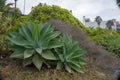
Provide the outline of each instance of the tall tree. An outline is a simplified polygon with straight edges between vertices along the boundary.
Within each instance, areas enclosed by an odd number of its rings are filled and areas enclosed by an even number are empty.
[[[96,16],[95,21],[97,22],[98,26],[99,28],[100,26],[101,21],[102,23],[102,18],[100,16]]]
[[[120,9],[120,0],[116,0],[116,2]]]
[[[13,0],[15,1],[15,9],[17,5],[17,0]]]

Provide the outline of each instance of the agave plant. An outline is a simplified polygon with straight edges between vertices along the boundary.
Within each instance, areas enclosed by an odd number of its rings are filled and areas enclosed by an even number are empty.
[[[12,58],[16,58],[23,59],[23,62],[24,66],[28,65],[32,63],[36,66],[36,68],[40,70],[43,63],[46,63],[46,60],[55,60],[57,59],[54,55],[50,50],[50,49],[60,47],[62,46],[61,42],[57,38],[60,34],[60,32],[56,31],[54,31],[53,27],[49,24],[43,25],[42,23],[38,24],[34,24],[33,22],[29,22],[29,23],[30,24],[26,25],[22,23],[21,22],[21,26],[18,28],[19,29],[15,31],[10,33],[9,41],[11,42],[11,46],[10,49],[15,52],[13,52],[10,57]]]
[[[83,73],[82,69],[82,65],[86,64],[87,62],[83,59],[81,57],[84,53],[84,51],[83,50],[79,48],[79,43],[77,41],[73,43],[71,37],[64,36],[63,39],[64,47],[63,45],[62,49],[59,48],[55,49],[56,52],[60,60],[58,61],[57,65],[57,69],[60,69],[65,68],[68,72],[72,73],[73,71],[74,70],[80,73]]]

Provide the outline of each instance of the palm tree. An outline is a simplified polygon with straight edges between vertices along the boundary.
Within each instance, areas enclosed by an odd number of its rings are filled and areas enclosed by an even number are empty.
[[[99,28],[100,26],[101,21],[102,23],[102,18],[100,16],[96,16],[95,21],[97,22],[98,26]]]
[[[119,8],[120,6],[120,0],[116,0],[116,2],[118,6]]]
[[[16,9],[17,1],[18,0],[13,0],[15,1],[15,7]]]
[[[112,34],[112,26],[114,26],[114,24],[113,20],[108,20],[106,24],[107,28],[109,29],[111,34]]]

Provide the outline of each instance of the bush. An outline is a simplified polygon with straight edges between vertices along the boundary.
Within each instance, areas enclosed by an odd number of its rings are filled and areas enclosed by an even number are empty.
[[[85,29],[88,34],[88,35],[92,40],[96,42],[96,44],[100,45],[101,46],[106,50],[112,53],[114,53],[112,54],[120,57],[120,43],[119,39],[120,41],[120,36],[117,32],[113,31],[111,35],[110,32],[111,31],[104,29],[99,28],[93,29],[87,28]]]
[[[34,8],[29,15],[29,19],[31,19],[36,22],[39,21],[45,21],[49,19],[53,19],[52,18],[61,20],[65,22],[73,24],[80,27],[83,27],[83,25],[78,19],[73,16],[71,12],[63,8],[61,8],[58,6],[53,5],[51,6],[44,4],[46,5],[39,5],[35,7]]]

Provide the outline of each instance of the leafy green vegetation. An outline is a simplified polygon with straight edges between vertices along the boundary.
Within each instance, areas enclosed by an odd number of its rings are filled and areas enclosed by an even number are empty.
[[[66,9],[62,8],[61,8],[58,6],[54,5],[50,6],[45,4],[39,4],[38,6],[34,7],[34,8],[29,15],[29,19],[33,20],[34,22],[45,21],[49,19],[54,19],[52,18],[57,19],[64,21],[64,22],[73,24],[80,27],[83,27],[83,25],[78,19],[73,16],[71,12]]]
[[[114,31],[113,30],[112,35],[110,31],[105,29],[99,28],[94,29],[88,28],[85,29],[88,35],[92,40],[96,42],[96,44],[100,45],[101,46],[106,50],[112,53],[114,53],[112,54],[120,57],[120,34]]]
[[[10,42],[12,42],[12,45],[10,49],[14,51],[14,53],[9,57],[15,58],[19,58],[24,60],[24,65],[28,65],[32,63],[40,70],[43,63],[46,63],[44,59],[52,60],[56,60],[55,56],[53,55],[51,51],[49,51],[49,49],[58,47],[62,46],[62,45],[58,39],[54,39],[61,33],[57,31],[56,30],[55,32],[53,28],[52,28],[50,24],[43,25],[42,23],[38,24],[35,24],[31,22],[27,25],[26,25],[22,23],[20,28],[19,29],[15,31],[10,33],[10,37],[9,38]]]
[[[68,72],[72,73],[73,71],[74,70],[78,72],[83,73],[82,69],[82,65],[86,63],[86,61],[83,61],[85,60],[80,57],[84,54],[84,51],[79,48],[79,43],[77,41],[75,42],[72,41],[71,37],[65,36],[63,38],[63,43],[64,43],[63,47],[59,49],[55,49],[56,52],[60,60],[58,61],[57,65],[57,69],[61,69],[65,68]]]
[[[19,30],[16,30],[10,33],[9,42],[10,40],[11,44],[10,50],[14,51],[11,55],[10,57],[12,58],[16,58],[23,59],[23,62],[24,66],[30,65],[32,63],[34,64],[36,68],[40,70],[43,64],[43,63],[47,65],[53,64],[53,62],[55,62],[54,65],[57,65],[57,68],[61,68],[59,67],[65,65],[67,71],[71,72],[71,68],[72,68],[77,71],[82,73],[82,69],[81,67],[85,62],[84,60],[80,58],[84,53],[84,51],[80,49],[79,48],[79,43],[77,42],[73,43],[70,37],[64,37],[62,41],[61,38],[57,37],[60,35],[60,32],[56,31],[54,31],[53,27],[49,24],[43,25],[45,24],[39,23],[41,24],[35,24],[32,22],[31,22],[27,25],[26,25],[22,23],[21,25],[22,26],[17,29]],[[63,48],[63,52],[59,52],[56,48]],[[52,49],[54,49],[58,52],[56,53],[52,52],[51,48]],[[52,63],[51,61],[52,59]]]

